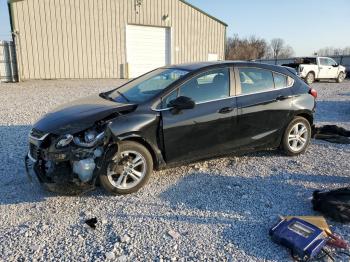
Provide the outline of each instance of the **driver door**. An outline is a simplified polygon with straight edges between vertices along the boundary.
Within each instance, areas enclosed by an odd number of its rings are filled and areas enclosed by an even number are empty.
[[[161,112],[164,138],[165,153],[167,163],[178,162],[187,162],[219,154],[232,148],[234,139],[233,130],[235,129],[237,112],[236,105],[236,98],[231,96],[234,92],[231,89],[231,75],[234,72],[229,68],[219,68],[204,72],[194,77],[183,84],[162,101],[166,103],[178,96],[184,96],[189,97],[196,103],[195,108],[178,112],[171,110],[166,110]]]
[[[338,67],[333,66],[338,64],[332,59],[328,58],[319,58],[319,78],[329,79],[338,77],[337,76],[338,71]]]

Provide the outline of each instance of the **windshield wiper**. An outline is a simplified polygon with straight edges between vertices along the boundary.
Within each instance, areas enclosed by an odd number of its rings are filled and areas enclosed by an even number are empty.
[[[121,91],[116,90],[117,93],[121,96],[128,102],[130,102],[130,101],[125,95],[120,92]]]

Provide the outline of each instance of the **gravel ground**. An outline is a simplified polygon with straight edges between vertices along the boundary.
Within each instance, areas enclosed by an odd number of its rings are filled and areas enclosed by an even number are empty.
[[[327,189],[348,185],[350,173],[350,146],[333,144],[314,140],[306,154],[294,158],[284,156],[279,152],[261,152],[239,157],[233,156],[154,173],[150,183],[137,194],[125,196],[108,196],[101,188],[84,196],[74,197],[59,196],[45,191],[36,183],[30,184],[25,175],[23,161],[27,146],[27,135],[34,121],[59,104],[119,85],[122,80],[90,80],[86,81],[35,81],[16,84],[0,84],[0,178],[0,261],[44,261],[51,260],[74,261],[103,261],[107,260],[128,261],[195,261],[199,260],[222,261],[290,261],[289,252],[271,242],[267,230],[276,220],[277,215],[315,215],[309,199],[314,189]],[[319,94],[317,124],[331,123],[350,128],[350,80],[341,84],[329,83],[318,83],[314,85]],[[350,226],[330,222],[335,231],[350,241]],[[84,219],[97,217],[99,221],[95,231],[84,224]]]

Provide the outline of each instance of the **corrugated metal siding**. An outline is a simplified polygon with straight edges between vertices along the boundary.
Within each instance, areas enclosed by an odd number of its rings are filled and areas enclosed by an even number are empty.
[[[194,8],[178,0],[143,0],[141,6],[135,6],[136,0],[25,0],[12,3],[14,32],[17,32],[16,40],[20,79],[95,78],[121,78],[126,77],[126,45],[125,32],[127,24],[156,26],[167,27],[171,28],[172,57],[171,62],[175,64],[187,62],[206,61],[209,53],[217,53],[220,60],[224,58],[225,32],[225,26]],[[163,19],[164,15],[169,15],[169,19]]]

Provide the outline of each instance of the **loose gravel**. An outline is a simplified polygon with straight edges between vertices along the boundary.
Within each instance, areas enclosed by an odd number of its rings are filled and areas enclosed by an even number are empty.
[[[25,175],[23,159],[27,149],[27,135],[32,124],[41,116],[60,104],[120,85],[123,80],[105,80],[63,81],[32,81],[16,84],[0,84],[0,227],[0,261],[46,261],[50,260],[71,261],[189,261],[207,260],[220,261],[290,261],[290,255],[285,249],[273,243],[268,236],[269,227],[275,222],[278,215],[318,215],[313,210],[309,199],[314,189],[330,189],[348,185],[350,174],[350,146],[333,144],[314,140],[306,153],[297,157],[287,157],[279,152],[260,152],[239,157],[233,156],[207,161],[154,173],[148,185],[136,194],[124,196],[109,196],[101,188],[84,196],[66,197],[44,191],[36,182],[31,185]],[[350,129],[350,80],[341,84],[331,83],[314,83],[319,94],[318,111],[316,119],[317,124],[336,124]],[[329,221],[335,232],[350,240],[350,226]],[[84,224],[85,220],[97,216],[98,222],[95,230]]]

